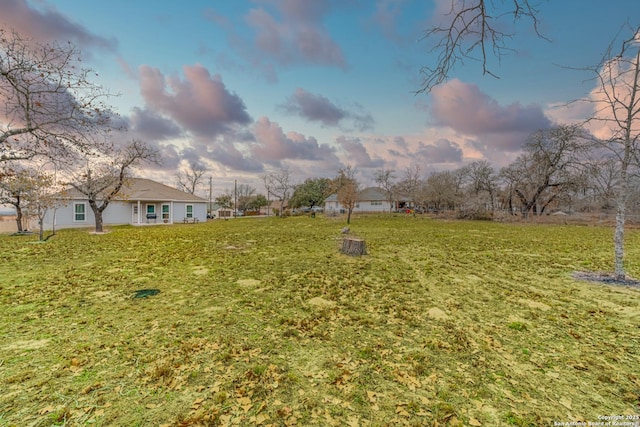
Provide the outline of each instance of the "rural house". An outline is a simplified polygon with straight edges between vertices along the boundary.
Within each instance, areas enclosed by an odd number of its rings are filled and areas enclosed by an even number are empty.
[[[352,212],[389,212],[391,205],[382,189],[377,187],[368,187],[368,188],[361,190],[358,195],[358,200]],[[342,213],[346,210],[338,201],[337,194],[334,193],[328,197],[325,201],[324,209],[326,214],[338,213]]]
[[[207,221],[207,200],[189,193],[181,191],[149,179],[137,178],[130,178],[122,188],[120,196],[114,198],[103,213],[103,219],[104,225],[120,225],[124,224],[141,225],[165,223],[164,224]],[[45,229],[52,229],[55,220],[55,228],[89,227],[95,225],[95,218],[86,196],[73,189],[69,189],[64,192],[65,197],[57,208],[48,211],[44,219],[44,225]]]

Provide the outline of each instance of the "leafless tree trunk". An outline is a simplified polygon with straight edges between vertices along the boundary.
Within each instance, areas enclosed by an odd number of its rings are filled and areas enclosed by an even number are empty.
[[[121,195],[121,190],[126,181],[130,168],[136,166],[140,161],[158,162],[158,153],[140,141],[134,140],[126,147],[115,155],[111,162],[94,165],[88,164],[85,170],[81,175],[77,175],[69,184],[87,198],[95,217],[95,232],[103,232],[103,212],[115,197]]]
[[[83,153],[104,145],[104,136],[111,122],[111,113],[104,101],[111,95],[99,86],[90,81],[91,70],[80,67],[79,51],[71,44],[39,44],[22,38],[14,31],[0,30],[0,100],[4,108],[0,110],[0,162],[30,159],[37,156],[46,156],[58,162],[68,162],[78,151]]]
[[[334,187],[337,193],[338,202],[347,209],[347,224],[350,224],[352,213],[359,199],[359,185],[355,177],[357,171],[351,166],[346,166],[348,167],[342,168],[338,171],[338,175],[334,180]]]
[[[596,111],[590,121],[606,125],[611,136],[598,141],[598,146],[609,150],[617,162],[619,173],[619,183],[616,193],[616,222],[614,236],[614,273],[617,279],[624,280],[626,275],[624,264],[624,252],[625,218],[628,200],[631,194],[631,180],[634,170],[640,166],[639,158],[640,126],[640,27],[628,28],[633,36],[623,42],[620,51],[614,54],[611,46],[602,61],[594,70],[599,88],[589,101],[595,103]]]
[[[16,223],[18,232],[24,231],[23,225],[24,219],[23,209],[26,201],[25,196],[28,190],[29,185],[28,174],[25,169],[14,170],[14,168],[6,168],[0,175],[0,204],[12,205],[16,212]]]

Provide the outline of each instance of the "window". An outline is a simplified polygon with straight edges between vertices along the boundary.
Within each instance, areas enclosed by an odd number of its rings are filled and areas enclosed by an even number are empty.
[[[147,214],[155,214],[155,205],[151,204],[149,204],[146,206],[147,212]]]
[[[378,201],[372,201],[371,204],[373,206],[381,206],[382,204],[382,202]]]
[[[84,203],[74,203],[74,222],[85,222],[86,220],[86,204]]]
[[[193,205],[186,205],[186,218],[193,218]]]
[[[166,204],[163,204],[162,207],[162,219],[165,220],[169,220],[170,214],[170,206]]]

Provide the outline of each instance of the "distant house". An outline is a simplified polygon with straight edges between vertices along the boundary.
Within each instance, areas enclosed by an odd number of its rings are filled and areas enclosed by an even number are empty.
[[[358,195],[358,200],[352,212],[389,212],[392,205],[387,199],[387,197],[382,189],[377,187],[370,187],[360,191]],[[331,194],[325,201],[324,208],[326,214],[338,213],[342,213],[347,210],[338,202],[337,194]]]
[[[212,217],[215,218],[231,218],[233,215],[233,211],[231,208],[227,208],[220,205],[216,203],[214,203],[211,208]]]
[[[166,223],[164,224],[207,221],[207,200],[189,193],[181,191],[149,179],[133,178],[127,180],[121,191],[121,195],[112,200],[103,213],[103,225],[118,225],[125,224],[140,225]],[[48,211],[44,219],[44,228],[51,229],[55,221],[56,228],[90,227],[95,225],[95,218],[86,196],[73,189],[69,189],[64,192],[65,198],[57,209]]]

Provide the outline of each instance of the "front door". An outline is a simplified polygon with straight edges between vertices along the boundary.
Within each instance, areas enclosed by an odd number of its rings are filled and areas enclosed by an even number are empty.
[[[139,212],[138,210],[139,208],[137,203],[133,203],[135,204],[132,204],[132,224],[136,224],[140,223],[139,216]]]

